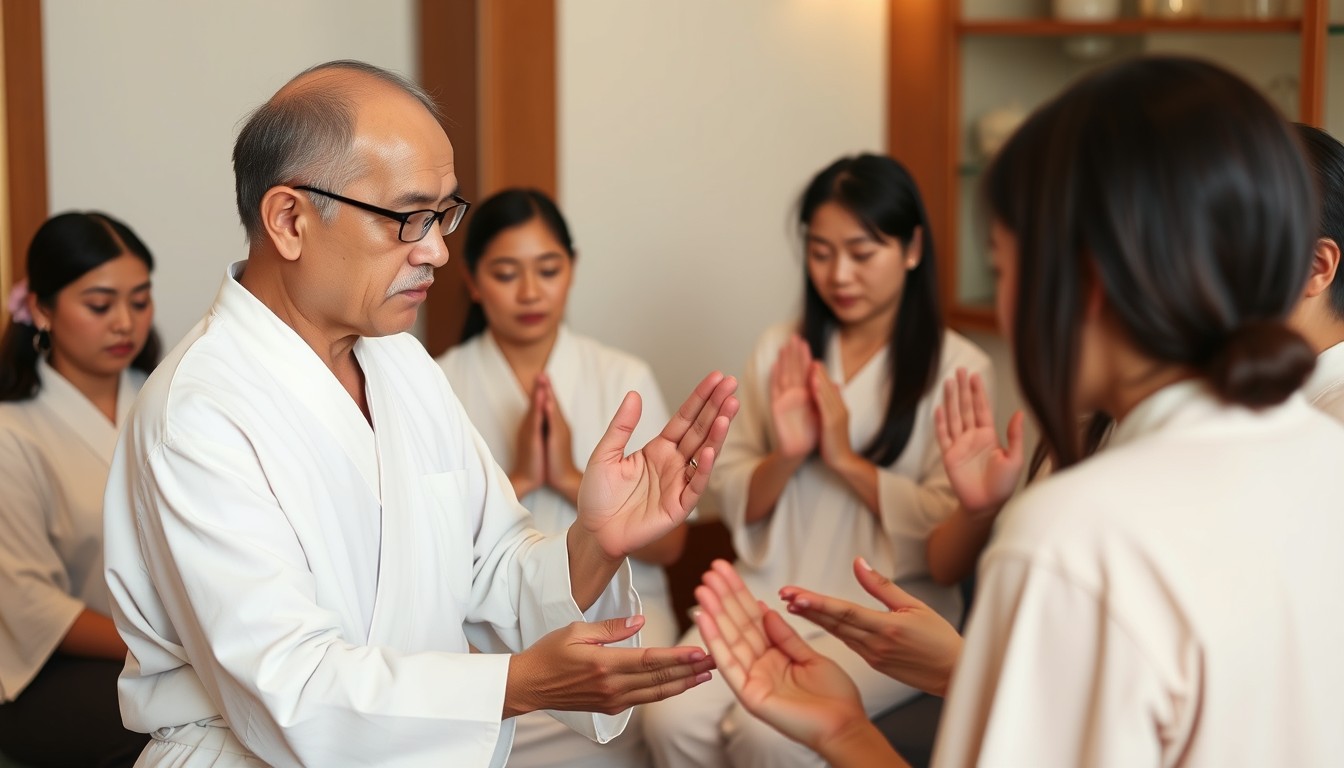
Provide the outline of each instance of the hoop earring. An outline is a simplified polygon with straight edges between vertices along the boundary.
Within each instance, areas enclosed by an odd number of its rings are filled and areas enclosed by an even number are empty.
[[[35,352],[40,355],[49,352],[52,347],[50,334],[49,330],[39,328],[33,337],[32,341],[32,345]]]

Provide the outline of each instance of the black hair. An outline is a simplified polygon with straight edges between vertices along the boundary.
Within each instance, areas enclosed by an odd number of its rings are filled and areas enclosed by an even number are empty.
[[[1339,247],[1344,248],[1344,144],[1319,128],[1298,124],[1296,127],[1316,183],[1321,213],[1317,233],[1318,237],[1333,240]],[[1337,318],[1344,319],[1344,277],[1337,274],[1329,289],[1330,306]]]
[[[912,434],[916,410],[923,395],[936,385],[945,327],[939,304],[933,238],[925,206],[914,179],[903,165],[891,158],[870,153],[838,159],[812,179],[802,195],[799,207],[799,226],[805,233],[817,209],[826,203],[836,203],[857,218],[869,235],[882,242],[894,239],[907,248],[918,229],[921,239],[920,263],[909,270],[888,344],[888,377],[892,384],[880,428],[871,443],[861,453],[878,466],[888,466],[902,454]],[[839,325],[836,316],[813,284],[804,259],[804,301],[800,332],[817,360],[824,359],[829,338]]]
[[[1223,401],[1259,408],[1280,403],[1299,387],[1315,363],[1310,346],[1284,323],[1306,280],[1316,201],[1293,130],[1251,85],[1213,64],[1182,57],[1141,57],[1123,62],[1086,77],[1032,115],[1005,146],[987,172],[984,190],[992,215],[1018,239],[1018,283],[1013,333],[1016,370],[1021,390],[1037,418],[1056,471],[1086,456],[1076,399],[1080,330],[1088,293],[1097,283],[1107,307],[1139,350],[1156,360],[1183,366],[1203,377]]]
[[[53,306],[57,294],[86,273],[128,252],[143,261],[148,269],[153,270],[153,258],[144,244],[128,226],[104,213],[90,211],[64,213],[50,218],[39,228],[29,246],[27,257],[28,290],[44,306]],[[41,385],[37,367],[39,353],[35,348],[36,327],[11,319],[0,343],[0,401],[20,401],[35,397]],[[151,329],[147,342],[130,366],[147,373],[157,364],[161,347],[157,333]]]
[[[567,223],[553,200],[545,192],[530,188],[510,188],[496,193],[479,205],[472,207],[464,242],[464,262],[468,272],[474,276],[481,259],[491,243],[502,232],[540,219],[562,247],[566,255],[573,261],[575,251]],[[479,302],[472,302],[458,344],[462,343],[478,335],[486,329],[488,321]]]

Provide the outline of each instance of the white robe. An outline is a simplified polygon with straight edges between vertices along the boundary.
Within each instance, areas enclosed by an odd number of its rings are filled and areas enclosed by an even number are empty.
[[[1315,369],[1303,387],[1303,393],[1312,405],[1344,422],[1344,341],[1324,351],[1318,356]]]
[[[656,436],[670,416],[650,368],[642,361],[561,327],[545,368],[571,431],[573,462],[583,469],[627,392],[634,390],[642,396],[642,417],[628,444],[633,451]],[[458,398],[498,462],[505,468],[513,466],[518,428],[529,406],[529,398],[488,330],[441,355],[439,362]],[[647,763],[635,722],[617,741],[600,746],[564,728],[543,713],[531,713],[518,718],[514,747],[509,763],[510,767],[547,765],[630,766]],[[640,634],[643,646],[660,647],[674,645],[679,634],[663,567],[630,558],[633,581],[640,598],[646,622]],[[576,519],[577,511],[562,495],[543,487],[520,499],[544,534],[565,531]]]
[[[500,722],[509,655],[551,630],[575,621],[625,616],[639,609],[625,567],[585,616],[571,598],[565,537],[538,534],[433,361],[411,335],[360,339],[353,349],[364,373],[373,426],[308,346],[234,279],[246,262],[232,266],[210,312],[149,379],[122,433],[106,492],[107,575],[116,622],[131,651],[118,688],[127,727],[155,735],[140,765],[380,765],[502,765],[513,725]],[[601,741],[619,734],[627,716],[567,715],[569,725]]]
[[[26,688],[61,642],[84,608],[110,616],[108,595],[103,573],[103,492],[117,439],[117,427],[87,398],[42,359],[38,364],[40,389],[33,399],[0,403],[0,702],[12,701]],[[117,424],[124,421],[146,376],[130,368],[120,376],[116,409]]]
[[[1336,608],[1344,571],[1339,545],[1344,539],[1344,474],[1325,470],[1344,453],[1344,428],[1294,395],[1285,405],[1258,412],[1222,404],[1201,383],[1187,381],[1165,388],[1144,400],[1119,424],[1103,453],[1030,486],[1003,511],[995,538],[983,556],[974,609],[944,712],[933,763],[940,766],[1336,766],[1344,753],[1344,620]]]

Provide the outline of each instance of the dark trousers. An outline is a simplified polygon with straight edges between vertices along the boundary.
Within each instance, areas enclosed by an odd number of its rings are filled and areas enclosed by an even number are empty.
[[[116,692],[116,681],[123,665],[120,661],[79,658],[56,653],[46,664],[31,683],[15,701],[0,706],[0,751],[7,757],[31,768],[118,768],[132,766],[149,739],[148,735],[128,731],[122,725]]]

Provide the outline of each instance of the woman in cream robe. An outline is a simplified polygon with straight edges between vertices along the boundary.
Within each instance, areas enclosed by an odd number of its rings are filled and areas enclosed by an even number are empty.
[[[772,596],[787,584],[809,584],[859,602],[869,600],[849,575],[848,564],[857,556],[924,599],[952,622],[960,621],[962,608],[958,588],[931,579],[927,548],[932,534],[958,510],[934,435],[933,410],[941,401],[941,383],[960,368],[990,381],[989,359],[961,335],[944,330],[933,300],[936,289],[927,222],[912,178],[891,158],[867,155],[841,159],[815,177],[803,197],[799,222],[808,248],[803,322],[773,327],[762,336],[744,370],[741,410],[710,484],[734,543],[742,576],[759,596]],[[659,766],[766,766],[821,765],[820,756],[785,738],[738,706],[730,689],[718,678],[678,699],[647,707],[644,732]],[[810,623],[788,617],[857,681],[870,717],[914,696],[918,692],[871,669],[857,654]],[[813,443],[794,451],[782,430],[801,421],[811,426]],[[889,401],[899,396],[910,405],[904,414],[888,414]],[[752,497],[774,483],[774,503],[758,504]],[[889,444],[904,423],[905,443],[898,451]],[[700,643],[697,629],[683,639]]]
[[[114,628],[103,569],[103,492],[119,429],[159,352],[151,330],[153,311],[147,278],[153,262],[143,244],[122,224],[100,214],[69,213],[52,218],[36,234],[28,256],[29,282],[16,289],[10,307],[13,317],[0,350],[0,574],[0,716],[0,751],[31,766],[83,764],[130,765],[147,739],[122,727],[115,696],[115,683],[126,649]],[[81,723],[80,738],[69,738],[70,722]]]
[[[642,361],[567,329],[562,322],[574,257],[566,223],[550,199],[535,190],[505,190],[486,201],[472,214],[464,256],[475,306],[468,323],[466,340],[438,359],[452,387],[499,464],[509,469],[520,499],[541,532],[565,531],[577,517],[572,495],[575,468],[584,466],[626,392],[637,391],[643,400],[643,416],[630,444],[645,443],[667,419],[667,409],[650,368]],[[611,744],[599,745],[577,735],[542,711],[519,717],[509,766],[571,765],[628,766],[647,763],[637,726]],[[629,559],[646,622],[639,639],[646,646],[672,646],[678,634],[662,564],[678,557],[685,531],[677,531],[644,554],[659,560]],[[521,467],[528,449],[520,435],[532,414],[546,413],[538,478],[528,478]],[[537,397],[550,400],[533,411]],[[550,446],[568,434],[568,444]]]

